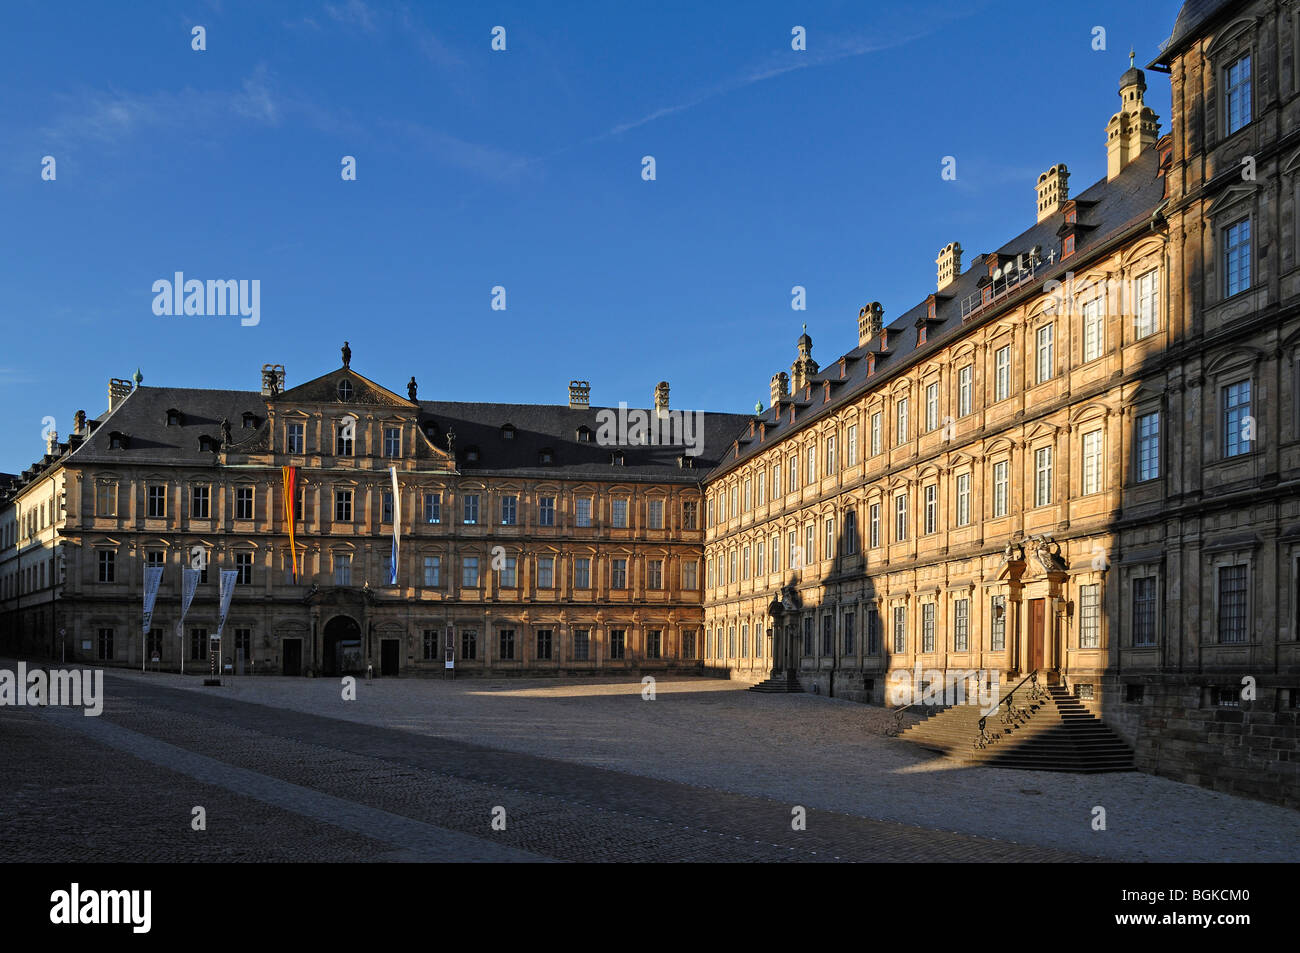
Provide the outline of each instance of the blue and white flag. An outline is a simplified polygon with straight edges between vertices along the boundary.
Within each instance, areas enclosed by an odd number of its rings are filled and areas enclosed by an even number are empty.
[[[397,586],[397,572],[399,552],[401,517],[400,495],[396,467],[391,465],[390,470],[392,481],[393,519],[393,536],[390,560],[388,585]]]
[[[219,641],[226,621],[231,600],[238,575],[238,570],[222,570],[220,574],[220,607],[218,629],[213,641]]]
[[[143,615],[143,630],[146,637],[151,629],[152,617],[163,571],[163,566],[152,566],[145,569],[145,577]]]

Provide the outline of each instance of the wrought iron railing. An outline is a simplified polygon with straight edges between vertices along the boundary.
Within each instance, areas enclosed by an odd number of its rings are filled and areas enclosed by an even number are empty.
[[[1001,717],[1003,725],[1008,729],[1024,723],[1029,719],[1031,713],[1028,707],[1015,705],[1014,695],[1028,682],[1032,685],[1027,699],[1030,705],[1047,700],[1048,694],[1038,683],[1038,671],[1034,670],[1023,678],[993,706],[984,712],[978,723],[979,734],[972,746],[982,750],[1002,736],[990,734],[987,729],[987,719],[1005,707]]]

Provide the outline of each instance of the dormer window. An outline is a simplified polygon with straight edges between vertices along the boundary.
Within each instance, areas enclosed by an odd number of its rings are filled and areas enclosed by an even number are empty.
[[[917,346],[919,347],[925,344],[927,339],[927,327],[923,325],[918,328],[918,337]]]
[[[867,374],[869,377],[875,374],[875,353],[868,353],[867,358]]]
[[[179,410],[173,408],[167,411],[167,426],[183,426],[183,416]]]
[[[1064,239],[1062,246],[1062,252],[1061,257],[1064,258],[1073,254],[1075,250],[1075,237],[1072,233]]]
[[[425,423],[423,430],[426,437],[431,441],[435,439],[437,432],[437,426],[434,422],[430,421]]]
[[[242,425],[244,429],[254,429],[257,425],[257,419],[256,415],[250,412],[245,412],[242,416]]]
[[[506,423],[501,428],[500,435],[503,440],[514,440],[516,429],[511,423]]]
[[[1073,224],[1077,223],[1077,207],[1071,207],[1065,214],[1065,218],[1064,220],[1066,224]]]
[[[591,442],[592,438],[592,430],[585,425],[581,425],[577,430],[575,436],[579,442]]]
[[[688,468],[694,468],[694,457],[686,454],[683,454],[678,456],[677,460],[679,468],[687,469]]]
[[[475,446],[468,446],[465,451],[465,458],[466,462],[478,462],[480,458],[480,454],[479,449]]]
[[[202,452],[217,452],[218,448],[218,441],[213,437],[206,435],[199,436],[199,450]]]
[[[115,431],[110,433],[109,438],[109,443],[110,449],[122,450],[127,448],[129,441],[129,437],[124,433]]]
[[[933,294],[928,301],[927,310],[927,319],[931,321],[936,320],[936,303]]]
[[[625,461],[624,452],[621,450],[616,450],[611,453],[611,465],[616,466],[625,466]]]
[[[354,393],[353,384],[346,378],[339,381],[336,391],[339,400],[344,402],[352,400]]]
[[[552,448],[543,448],[539,453],[539,463],[543,465],[550,465],[554,463],[554,454]]]

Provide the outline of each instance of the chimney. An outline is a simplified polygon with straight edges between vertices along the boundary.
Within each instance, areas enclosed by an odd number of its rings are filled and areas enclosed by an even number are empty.
[[[130,380],[118,379],[110,379],[108,390],[109,406],[108,408],[110,412],[115,409],[117,405],[131,393],[132,389],[132,384]]]
[[[1112,116],[1107,125],[1107,181],[1112,180],[1145,149],[1153,146],[1158,139],[1159,118],[1143,101],[1146,86],[1144,72],[1133,65],[1134,54],[1130,52],[1130,68],[1121,76],[1119,92],[1121,100],[1121,110]]]
[[[936,260],[937,270],[937,290],[941,291],[958,277],[961,271],[962,249],[958,242],[951,242],[941,250]]]
[[[1068,170],[1065,163],[1057,163],[1038,177],[1036,188],[1037,194],[1037,222],[1041,222],[1056,212],[1068,200]]]
[[[84,410],[78,410],[74,416],[74,433],[78,436],[87,436],[86,419],[86,414]]]
[[[783,400],[788,399],[789,393],[789,377],[783,370],[773,375],[771,379],[770,390],[770,402],[772,407],[777,407]]]
[[[572,380],[569,384],[569,407],[572,409],[587,409],[589,405],[590,382],[581,380]]]
[[[883,326],[883,306],[878,302],[873,302],[859,310],[858,329],[859,347],[865,346],[880,332]]]
[[[58,435],[57,431],[51,430],[48,434],[46,440],[46,454],[50,456],[56,455],[58,451]]]
[[[657,417],[662,417],[669,411],[669,383],[665,381],[661,381],[656,386],[654,392],[654,404]]]
[[[796,392],[804,387],[811,378],[818,370],[818,365],[811,357],[812,338],[806,333],[806,324],[804,330],[797,342],[798,354],[796,361],[792,363],[791,372],[792,387]]]
[[[285,369],[283,365],[273,364],[263,364],[261,372],[261,396],[276,396],[284,391],[285,377]]]

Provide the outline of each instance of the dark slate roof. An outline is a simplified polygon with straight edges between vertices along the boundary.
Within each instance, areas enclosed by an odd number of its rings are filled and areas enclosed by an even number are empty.
[[[421,427],[431,420],[437,427],[436,446],[445,450],[443,436],[449,430],[456,432],[455,447],[460,472],[486,475],[641,482],[652,481],[697,482],[718,462],[732,435],[750,420],[748,415],[705,413],[702,452],[691,469],[679,467],[678,457],[684,454],[683,446],[606,447],[595,442],[601,408],[572,409],[565,405],[548,405],[421,401]],[[220,440],[220,420],[229,418],[234,448],[251,432],[242,427],[242,414],[252,412],[263,427],[267,417],[266,399],[259,392],[139,386],[106,417],[70,458],[70,463],[187,465],[210,466],[216,462],[216,454],[198,449],[200,435]],[[120,451],[110,448],[110,435],[116,431],[128,435],[128,446]],[[181,425],[167,426],[168,410],[178,409],[184,417]],[[578,442],[577,431],[583,424],[592,430],[592,442]],[[611,465],[611,452],[622,448],[625,462],[620,466]],[[539,463],[544,447],[553,450],[553,466]],[[513,441],[502,437],[502,426],[508,423],[516,427]],[[480,456],[476,463],[465,459],[468,448],[477,446]]]
[[[1160,53],[1151,63],[1148,68],[1159,66],[1169,67],[1174,57],[1206,27],[1211,19],[1233,7],[1240,6],[1239,0],[1187,0],[1179,12],[1170,36],[1161,46]]]
[[[811,400],[804,400],[804,390],[792,394],[797,414],[791,425],[789,400],[780,405],[780,417],[774,422],[771,409],[760,418],[768,423],[763,441],[734,434],[739,440],[738,454],[730,452],[708,478],[718,477],[774,443],[876,388],[888,386],[904,368],[951,345],[956,338],[1003,311],[1007,303],[1040,291],[1047,280],[1063,280],[1066,273],[1088,260],[1090,253],[1137,225],[1144,225],[1164,199],[1165,179],[1158,175],[1158,148],[1147,148],[1110,183],[1103,179],[1072,199],[1078,204],[1078,223],[1084,228],[1076,233],[1076,252],[1062,263],[1060,256],[1062,240],[1057,234],[1064,223],[1064,211],[1058,211],[996,250],[1003,260],[1041,245],[1043,260],[1032,278],[962,321],[961,302],[978,292],[988,271],[986,255],[978,255],[961,275],[936,296],[936,320],[927,327],[927,343],[918,349],[916,321],[927,314],[928,298],[894,320],[884,322],[888,333],[888,354],[881,357],[878,338],[845,354],[845,378],[839,378],[839,358],[826,362],[812,379]],[[875,374],[868,379],[866,354],[875,353]],[[823,401],[824,382],[831,381],[830,402]],[[1055,264],[1048,264],[1048,253],[1055,251]]]

